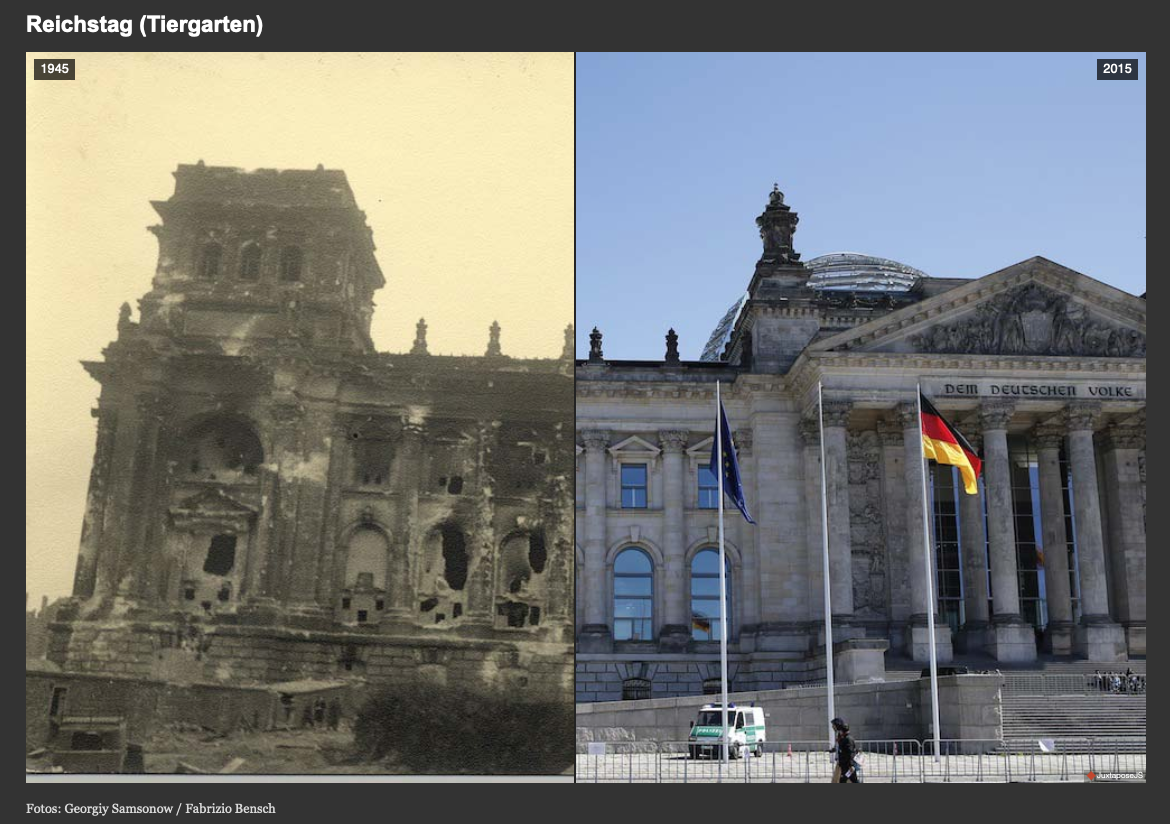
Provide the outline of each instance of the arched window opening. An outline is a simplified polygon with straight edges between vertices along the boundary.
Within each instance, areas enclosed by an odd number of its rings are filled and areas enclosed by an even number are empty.
[[[253,242],[249,242],[242,248],[239,267],[239,278],[243,280],[254,281],[259,279],[261,267],[261,249],[259,245]]]
[[[547,563],[547,550],[543,530],[537,529],[528,532],[511,534],[500,547],[496,606],[497,626],[516,628],[539,625],[545,603],[545,571]]]
[[[347,544],[344,589],[340,596],[341,620],[361,624],[367,623],[374,612],[381,610],[385,597],[389,556],[389,544],[384,534],[374,527],[362,526],[352,533]]]
[[[653,639],[653,567],[650,557],[640,549],[630,548],[619,553],[614,563],[614,621],[613,632],[615,641],[647,641]]]
[[[251,480],[264,460],[263,448],[258,438],[251,428],[241,421],[230,419],[214,419],[197,427],[189,433],[185,440],[187,448],[185,469],[188,476],[195,479],[228,482]]]
[[[222,255],[222,247],[214,243],[207,243],[202,246],[198,269],[199,277],[203,279],[212,280],[216,278],[219,274]]]
[[[281,254],[280,277],[281,281],[288,282],[293,282],[301,280],[303,264],[303,254],[300,248],[295,246],[290,246],[283,249]]]
[[[694,556],[691,566],[691,592],[692,636],[695,641],[718,641],[721,637],[719,582],[719,554],[717,549],[707,548],[700,551]],[[726,567],[726,603],[728,616],[732,615],[731,584],[731,568],[729,560]]]
[[[379,530],[372,527],[361,527],[352,534],[348,543],[345,580],[347,587],[354,590],[385,591],[388,559],[388,546],[384,535]]]

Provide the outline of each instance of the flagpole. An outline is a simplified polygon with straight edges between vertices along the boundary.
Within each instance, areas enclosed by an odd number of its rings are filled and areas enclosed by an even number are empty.
[[[923,505],[924,557],[926,569],[928,632],[930,651],[930,669],[934,754],[934,761],[940,761],[940,727],[938,693],[936,641],[934,616],[935,604],[931,557],[932,538],[930,525],[928,488],[926,479],[928,462],[926,458],[922,423],[921,386],[920,381],[917,385],[916,401],[918,412],[918,427],[920,439],[920,455]]]
[[[729,763],[731,743],[728,739],[728,618],[727,585],[727,565],[723,553],[723,400],[719,381],[715,381],[715,456],[716,464],[720,470],[716,474],[720,480],[720,684],[723,694],[723,763]]]
[[[720,629],[721,633],[720,646],[722,704],[722,722],[723,760],[726,765],[729,761],[728,694],[727,644],[726,585],[725,579],[726,573],[724,538],[724,465],[722,445],[723,419],[720,384],[717,380],[716,436],[719,511],[718,516],[720,591]]]
[[[831,722],[835,716],[833,650],[831,614],[829,540],[827,509],[827,483],[826,458],[823,419],[823,383],[818,380],[818,407],[819,433],[821,456],[821,503],[823,558],[824,618],[824,631],[825,635],[829,745],[831,750],[835,744],[835,738]]]

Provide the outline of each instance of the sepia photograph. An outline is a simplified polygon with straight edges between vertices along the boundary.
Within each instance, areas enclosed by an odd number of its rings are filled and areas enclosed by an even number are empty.
[[[26,771],[33,774],[154,773],[198,775],[573,775],[573,54],[71,53],[72,82],[26,81],[27,291]]]

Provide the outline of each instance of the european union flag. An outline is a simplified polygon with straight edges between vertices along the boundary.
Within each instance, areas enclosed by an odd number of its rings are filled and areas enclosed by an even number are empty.
[[[714,474],[719,473],[717,445],[721,444],[723,467],[723,492],[728,495],[750,525],[756,523],[749,514],[745,500],[737,458],[726,413],[721,400],[719,404],[719,423],[715,437],[719,439],[712,449],[709,469]]]

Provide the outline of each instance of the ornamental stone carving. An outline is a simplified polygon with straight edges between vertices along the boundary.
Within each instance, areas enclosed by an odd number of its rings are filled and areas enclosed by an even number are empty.
[[[843,428],[847,426],[848,419],[852,408],[851,402],[840,400],[825,400],[823,403],[823,421],[825,427],[838,427]]]
[[[1015,410],[1015,404],[1011,401],[999,399],[985,400],[980,405],[980,420],[983,431],[1005,430],[1012,418]]]
[[[1039,449],[1059,449],[1063,442],[1066,433],[1063,426],[1055,424],[1043,424],[1035,427],[1032,431],[1032,439],[1035,445]]]
[[[1110,424],[1100,435],[1101,445],[1105,450],[1118,449],[1145,449],[1145,432],[1144,428],[1132,426],[1123,426],[1116,424]]]
[[[687,447],[688,433],[684,431],[669,430],[659,432],[659,438],[662,449],[666,452],[680,452]]]
[[[1100,422],[1101,416],[1101,404],[1089,401],[1071,402],[1064,411],[1067,427],[1070,432],[1077,431],[1094,430]]]
[[[752,429],[748,428],[734,430],[733,437],[734,447],[741,453],[746,453],[750,451],[752,447],[752,440],[753,434]]]
[[[800,419],[799,426],[800,433],[803,443],[807,446],[815,446],[819,445],[819,424],[817,418],[806,417]]]
[[[902,430],[920,427],[920,415],[917,403],[908,402],[899,404],[896,410],[896,418]]]
[[[878,438],[881,445],[886,446],[900,446],[903,441],[903,425],[899,420],[887,418],[883,418],[878,420],[876,427]]]
[[[979,305],[972,314],[954,323],[936,326],[912,336],[911,341],[919,351],[946,354],[1063,355],[1110,357],[1146,357],[1146,335],[1136,330],[1115,326],[1090,318],[1086,306],[1066,296],[1032,283],[1002,293]]]
[[[582,432],[582,443],[587,451],[600,451],[606,449],[609,444],[609,433],[601,430],[588,430]]]

